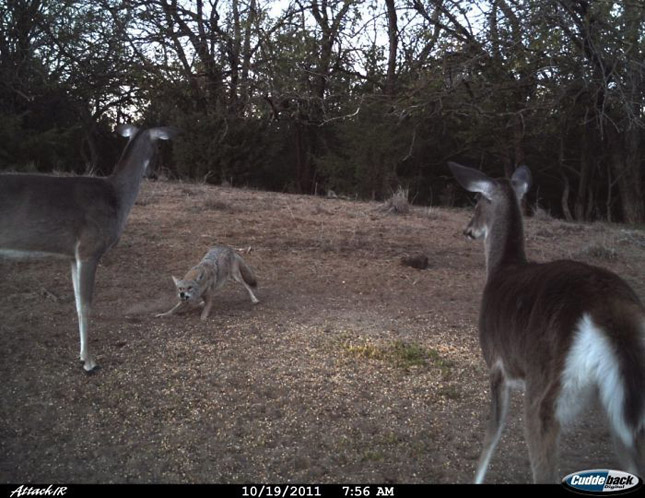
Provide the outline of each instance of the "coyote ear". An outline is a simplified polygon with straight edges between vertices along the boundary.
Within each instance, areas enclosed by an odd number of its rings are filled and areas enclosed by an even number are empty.
[[[528,190],[530,188],[532,179],[530,171],[528,167],[524,165],[520,165],[515,171],[512,176],[511,181],[513,187],[519,200],[521,200]]]
[[[496,182],[480,171],[457,164],[458,163],[450,162],[448,164],[451,171],[463,188],[471,192],[479,193],[491,201],[493,190]]]
[[[180,279],[179,279],[174,276],[172,276],[173,281],[176,286],[177,286],[180,281]]]

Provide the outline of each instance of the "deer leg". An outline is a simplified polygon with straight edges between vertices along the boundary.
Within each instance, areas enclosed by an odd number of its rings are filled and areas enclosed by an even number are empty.
[[[644,439],[642,435],[634,438],[628,443],[624,441],[612,426],[611,433],[615,450],[622,469],[627,472],[641,476],[644,475],[643,448]]]
[[[635,474],[639,476],[643,479],[645,479],[645,429],[641,428],[637,435],[635,439],[635,460],[636,470]]]
[[[525,401],[525,412],[526,422],[525,429],[534,483],[551,483],[558,483],[557,468],[558,459],[557,450],[560,428],[560,424],[556,417],[555,410],[556,387],[549,389],[541,396],[533,396],[528,386]]]
[[[76,310],[78,315],[80,308],[80,296],[77,266],[76,260],[71,261],[71,272],[74,294]],[[79,318],[80,321],[80,315]]]
[[[494,368],[490,374],[491,400],[489,420],[485,436],[483,448],[477,467],[475,478],[475,483],[478,484],[482,483],[486,474],[490,460],[498,443],[503,430],[509,402],[509,386],[501,368]]]
[[[82,260],[78,259],[72,262],[72,279],[74,290],[76,306],[79,324],[80,342],[80,360],[84,363],[83,367],[85,371],[90,372],[95,369],[97,365],[89,352],[87,331],[93,293],[95,276],[98,261],[91,260]]]

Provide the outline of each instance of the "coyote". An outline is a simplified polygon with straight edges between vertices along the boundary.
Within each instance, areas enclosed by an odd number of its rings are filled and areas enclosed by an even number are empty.
[[[206,320],[212,307],[215,293],[220,288],[230,279],[242,284],[248,292],[253,304],[259,303],[251,288],[258,285],[254,274],[241,257],[233,248],[226,246],[216,246],[211,248],[199,263],[187,272],[182,280],[172,277],[175,284],[180,302],[167,312],[156,315],[158,317],[168,316],[177,313],[181,313],[199,304],[202,299],[206,302],[201,315],[201,320]]]

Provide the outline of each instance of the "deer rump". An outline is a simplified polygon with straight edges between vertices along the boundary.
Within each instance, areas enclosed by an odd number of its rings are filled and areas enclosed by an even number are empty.
[[[619,433],[625,443],[631,437],[626,434],[628,425],[632,434],[640,430],[645,388],[642,360],[645,356],[641,327],[642,307],[637,295],[622,279],[607,270],[574,261],[563,260],[542,264],[531,263],[508,267],[489,276],[483,295],[479,324],[482,353],[490,368],[500,363],[508,380],[529,381],[528,390],[542,391],[543,403],[549,403],[546,397],[551,396],[559,424],[568,425],[590,403],[597,389],[611,419],[621,426]]]

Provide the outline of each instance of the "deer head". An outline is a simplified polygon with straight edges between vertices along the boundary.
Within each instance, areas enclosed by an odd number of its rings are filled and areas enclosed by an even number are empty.
[[[508,191],[500,181],[492,179],[480,171],[450,162],[449,166],[456,179],[466,190],[479,194],[473,217],[464,231],[465,235],[472,239],[486,238],[496,217],[495,214],[498,207],[508,203],[509,198]],[[517,202],[521,200],[530,187],[531,177],[529,169],[525,166],[520,166],[513,174],[510,183]]]
[[[511,180],[503,179],[496,180],[489,177],[480,171],[453,163],[448,163],[451,171],[460,184],[467,190],[478,194],[479,198],[472,218],[463,233],[472,239],[484,239],[487,269],[489,273],[500,264],[525,261],[524,249],[522,217],[519,203],[530,187],[531,177],[529,169],[525,166],[520,166],[513,174]]]

